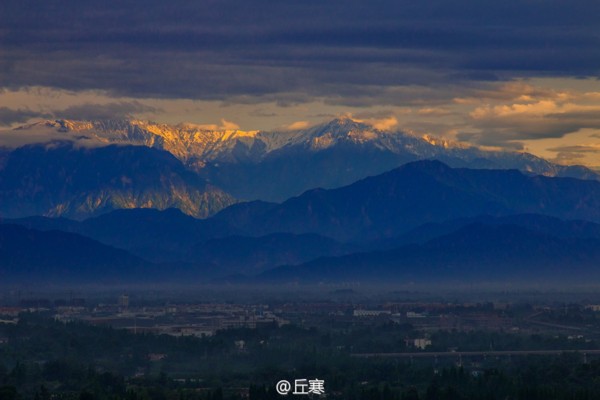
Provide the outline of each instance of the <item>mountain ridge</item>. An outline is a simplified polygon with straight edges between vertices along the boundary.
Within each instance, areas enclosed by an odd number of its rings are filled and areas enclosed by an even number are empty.
[[[430,240],[422,244],[405,245],[391,250],[364,252],[336,257],[325,257],[295,266],[281,266],[265,272],[252,279],[261,282],[303,282],[307,283],[356,281],[365,282],[428,283],[451,282],[529,281],[539,283],[561,282],[580,283],[600,278],[600,270],[596,267],[600,262],[600,239],[560,238],[515,225],[488,225],[481,223],[474,223],[462,227],[456,231]]]
[[[539,213],[566,219],[583,219],[600,222],[600,182],[570,178],[550,178],[539,176],[528,176],[516,170],[499,170],[452,168],[438,161],[414,161],[380,175],[362,179],[350,185],[334,189],[314,189],[275,205],[265,205],[261,203],[249,203],[237,205],[234,209],[245,209],[244,226],[238,226],[242,231],[257,235],[273,232],[316,233],[341,241],[368,240],[390,237],[428,222],[437,222],[486,214],[498,216],[513,214]],[[215,216],[236,222],[237,215],[229,216],[229,210],[223,210]]]
[[[0,224],[0,277],[4,284],[23,283],[38,284],[42,282],[58,284],[74,282],[114,282],[133,281],[145,276],[150,272],[155,271],[159,267],[150,263],[123,250],[106,245],[84,236],[76,234],[54,230],[40,231],[13,224]]]
[[[257,131],[244,131],[237,129],[210,129],[189,124],[169,125],[137,120],[113,120],[79,121],[65,120],[45,121],[21,127],[21,134],[34,133],[72,140],[85,146],[120,144],[140,145],[169,151],[189,168],[196,171],[209,182],[240,199],[251,200],[281,201],[316,187],[333,188],[349,184],[359,179],[384,172],[406,163],[422,159],[437,159],[455,167],[498,169],[515,168],[527,173],[549,176],[568,176],[586,179],[598,179],[598,174],[584,167],[557,165],[527,153],[485,150],[425,135],[420,137],[400,131],[382,131],[349,118],[339,118],[303,130]]]
[[[596,277],[596,263],[600,260],[600,182],[570,178],[552,178],[526,175],[516,170],[482,170],[450,167],[438,161],[417,161],[376,176],[365,178],[350,185],[335,189],[313,189],[279,204],[260,202],[237,203],[207,219],[194,219],[174,209],[162,211],[148,209],[118,210],[80,222],[59,219],[31,218],[13,222],[44,230],[60,228],[90,235],[101,242],[126,249],[138,255],[157,256],[153,261],[173,261],[172,255],[185,254],[183,262],[192,266],[186,271],[218,277],[219,273],[256,273],[277,263],[300,263],[298,267],[278,269],[285,280],[292,277],[284,271],[303,271],[312,276],[320,272],[351,279],[379,269],[390,279],[396,277],[393,266],[407,265],[406,278],[418,276],[421,269],[432,265],[431,275],[440,277],[463,276],[478,279],[483,276],[494,277],[497,269],[518,266],[524,271],[513,270],[515,276],[523,278],[528,264],[536,268],[528,278],[544,275],[545,262],[555,275]],[[308,255],[313,261],[306,262],[307,249],[316,250]],[[414,242],[403,242],[408,234]],[[349,254],[340,258],[330,256]]]

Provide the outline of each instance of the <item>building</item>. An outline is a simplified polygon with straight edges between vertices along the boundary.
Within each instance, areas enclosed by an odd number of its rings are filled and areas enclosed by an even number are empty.
[[[122,308],[128,308],[129,306],[129,296],[124,294],[125,295],[121,295],[118,300],[118,306]]]
[[[426,347],[431,345],[432,343],[430,339],[424,338],[417,338],[413,340],[413,343],[414,347],[419,349],[424,350]]]

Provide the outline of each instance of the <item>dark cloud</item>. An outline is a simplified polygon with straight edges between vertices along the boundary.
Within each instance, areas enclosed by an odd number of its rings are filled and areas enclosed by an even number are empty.
[[[6,107],[0,107],[0,126],[10,126],[17,123],[22,123],[34,118],[50,119],[57,118],[80,120],[114,119],[125,118],[129,118],[138,113],[151,112],[160,111],[154,107],[147,106],[137,101],[132,101],[128,102],[122,101],[103,104],[99,104],[87,103],[75,106],[72,106],[62,110],[55,110],[51,112],[45,112],[35,111],[28,109],[13,109]]]
[[[72,106],[62,110],[54,112],[55,118],[61,118],[79,120],[91,120],[114,119],[129,118],[138,113],[151,112],[157,112],[157,108],[148,106],[136,101],[128,102],[123,101],[121,102],[115,102],[104,104],[99,104],[87,103],[80,105]]]
[[[100,3],[89,0],[38,1],[34,0],[6,0],[0,3],[0,45],[4,51],[0,63],[0,86],[11,88],[39,85],[75,90],[102,89],[116,95],[229,100],[288,98],[280,102],[288,105],[290,92],[300,101],[317,96],[326,98],[329,103],[350,105],[393,104],[410,100],[401,93],[385,91],[392,86],[419,86],[449,89],[458,83],[470,85],[525,76],[600,76],[600,2],[593,0],[555,1],[485,2],[473,0],[441,1],[409,1],[309,0],[300,2],[257,0],[210,0],[199,2],[171,0],[167,7],[163,1],[106,0]]]
[[[259,117],[268,118],[275,117],[279,114],[273,112],[267,111],[263,109],[257,109],[250,112],[249,115]]]
[[[566,145],[562,146],[553,147],[546,150],[553,152],[556,152],[556,156],[551,160],[558,163],[567,164],[574,164],[579,163],[586,159],[586,156],[591,155],[595,155],[600,154],[600,146],[578,145]]]
[[[395,116],[395,114],[393,110],[380,110],[378,111],[362,111],[352,115],[354,116],[352,117],[359,119],[381,119],[393,117]]]
[[[582,153],[600,153],[600,146],[578,145],[567,145],[563,146],[559,146],[546,149],[549,151],[556,152]]]
[[[488,113],[471,120],[472,124],[477,130],[476,132],[460,133],[456,136],[459,140],[487,146],[496,146],[518,150],[524,147],[520,141],[527,140],[562,138],[569,134],[584,129],[600,129],[600,107],[579,106],[571,104],[572,111],[552,112],[553,107],[546,112],[539,108],[526,112],[504,115],[495,113],[494,109],[490,109]],[[570,154],[575,152],[575,147],[570,149],[552,150]],[[555,107],[560,109],[560,105]]]
[[[5,126],[9,126],[13,124],[18,123],[25,122],[33,118],[49,118],[52,116],[50,114],[34,111],[27,109],[13,109],[5,107],[0,107],[0,125]]]
[[[519,141],[519,136],[516,132],[512,132],[512,134],[499,134],[496,132],[460,132],[456,134],[456,139],[463,142],[473,143],[478,145],[495,147],[499,147],[508,150],[520,151],[526,149],[523,143]]]
[[[560,164],[574,164],[581,163],[585,159],[585,155],[581,153],[575,152],[558,152],[554,158],[549,160],[550,161]]]

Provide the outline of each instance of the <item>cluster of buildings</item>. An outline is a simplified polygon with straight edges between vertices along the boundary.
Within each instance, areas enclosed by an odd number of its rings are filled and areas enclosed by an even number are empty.
[[[178,336],[212,336],[216,331],[234,328],[255,328],[266,325],[281,326],[291,322],[301,326],[315,326],[348,327],[360,325],[370,325],[377,321],[411,325],[415,331],[422,332],[424,336],[408,344],[416,349],[425,349],[428,345],[427,333],[439,330],[456,330],[460,331],[483,330],[513,331],[520,329],[516,320],[507,310],[510,305],[502,303],[495,304],[424,302],[389,302],[378,304],[347,301],[309,301],[281,302],[270,304],[211,303],[173,304],[165,303],[154,305],[151,301],[138,304],[125,294],[109,302],[89,305],[84,299],[56,300],[39,299],[23,300],[19,306],[0,307],[0,323],[14,323],[19,313],[25,311],[48,311],[61,321],[82,320],[94,325],[107,325],[137,333],[151,333]],[[586,305],[585,310],[600,311],[600,305]]]
[[[130,306],[129,299],[126,295],[120,297],[115,304],[99,304],[90,308],[69,307],[57,308],[55,318],[62,321],[77,320],[82,320],[94,325],[109,325],[115,328],[126,329],[135,333],[146,333],[165,334],[175,336],[210,336],[219,330],[234,328],[255,328],[263,324],[273,324],[280,326],[289,322],[272,312],[267,305],[247,305],[222,303],[180,304],[171,304],[156,306]]]

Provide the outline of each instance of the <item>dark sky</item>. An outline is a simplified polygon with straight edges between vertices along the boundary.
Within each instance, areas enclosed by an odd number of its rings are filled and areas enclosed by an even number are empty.
[[[523,148],[523,140],[561,138],[582,129],[596,129],[599,122],[593,115],[600,102],[589,98],[589,93],[596,93],[600,71],[600,1],[591,1],[385,1],[342,0],[300,1],[226,0],[212,1],[50,0],[3,0],[0,4],[0,83],[5,95],[0,94],[0,123],[11,125],[38,116],[66,114],[87,117],[99,108],[98,117],[119,109],[125,114],[161,117],[160,109],[167,115],[182,101],[190,109],[179,113],[178,117],[212,124],[223,118],[241,123],[242,128],[260,128],[260,114],[268,127],[269,116],[279,124],[301,121],[314,122],[319,115],[317,104],[321,104],[321,118],[347,111],[364,119],[396,117],[397,127],[439,134],[484,145]],[[480,98],[496,118],[495,106],[554,101],[558,109],[547,109],[554,133],[536,132],[521,121],[507,132],[503,123],[492,118],[473,122],[475,109],[455,100]],[[54,110],[44,98],[55,93],[85,93],[88,97],[68,100],[62,94]],[[573,93],[578,108],[565,110],[557,93]],[[585,113],[586,124],[573,124],[573,112]],[[31,104],[31,90],[38,90],[39,104]],[[16,94],[29,92],[27,105]],[[217,102],[224,111],[216,116]],[[88,95],[95,90],[97,100]]]
[[[76,90],[87,89],[104,89],[116,95],[228,100],[233,96],[259,97],[298,92],[300,102],[307,96],[339,97],[340,103],[352,93],[368,104],[379,101],[374,94],[382,87],[393,85],[432,85],[502,80],[525,76],[596,77],[600,76],[600,1],[534,1],[504,2],[455,0],[451,1],[263,1],[259,0],[211,1],[134,1],[112,0],[104,1],[68,0],[52,1],[4,0],[0,6],[2,56],[0,84],[9,88],[36,85]]]

